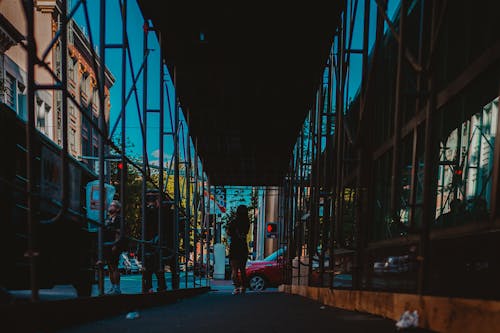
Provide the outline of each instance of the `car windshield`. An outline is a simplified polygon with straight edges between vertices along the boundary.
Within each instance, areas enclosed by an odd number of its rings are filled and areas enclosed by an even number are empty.
[[[263,259],[263,261],[275,261],[277,260],[279,256],[283,255],[284,251],[284,249],[282,248],[274,252],[268,256]]]

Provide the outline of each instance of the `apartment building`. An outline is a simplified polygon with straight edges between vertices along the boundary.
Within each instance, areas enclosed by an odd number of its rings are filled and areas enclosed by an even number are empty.
[[[71,97],[68,102],[68,148],[71,155],[79,159],[83,156],[97,156],[98,134],[91,122],[97,123],[100,108],[98,94],[98,77],[100,62],[86,33],[72,20],[68,26],[68,39],[67,60],[68,82],[67,91]],[[14,0],[0,1],[0,102],[6,104],[21,118],[26,120],[27,72],[27,47],[34,47],[26,44],[26,20],[22,6],[22,1]],[[62,11],[61,1],[35,1],[34,16],[36,46],[38,58],[45,63],[47,68],[35,66],[35,80],[37,84],[50,86],[55,83],[54,76],[61,77],[62,51],[60,42],[51,43],[59,29]],[[62,93],[54,90],[36,90],[36,128],[57,144],[62,145]],[[110,102],[110,89],[115,80],[112,74],[106,68],[105,75],[105,113],[106,123],[109,123]]]

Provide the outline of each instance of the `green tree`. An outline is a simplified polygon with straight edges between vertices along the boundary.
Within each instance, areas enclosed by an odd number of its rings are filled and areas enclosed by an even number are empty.
[[[116,190],[115,198],[121,202],[124,207],[124,216],[127,226],[126,232],[129,236],[140,239],[141,235],[141,217],[142,195],[142,174],[134,165],[127,163],[120,169],[118,166],[122,161],[112,161],[110,167],[110,183],[115,186]],[[126,172],[126,177],[125,196],[120,193],[120,172]],[[127,157],[137,165],[141,165],[143,160],[136,156],[129,156]],[[126,144],[126,149],[134,147],[133,143],[128,138]],[[120,146],[119,142],[116,146]]]

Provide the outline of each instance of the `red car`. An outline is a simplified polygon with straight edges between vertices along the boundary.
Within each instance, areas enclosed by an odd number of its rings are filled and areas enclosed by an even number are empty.
[[[279,249],[262,260],[252,261],[247,262],[246,273],[248,280],[248,286],[250,290],[257,291],[261,291],[269,287],[275,287],[283,283],[284,279],[284,256],[283,258],[284,249]]]

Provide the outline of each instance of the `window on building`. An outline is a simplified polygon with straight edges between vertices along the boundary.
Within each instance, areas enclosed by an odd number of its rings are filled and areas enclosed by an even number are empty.
[[[73,103],[71,102],[69,103],[68,104],[68,110],[69,115],[76,118],[76,109]]]
[[[76,152],[76,131],[74,128],[70,128],[69,133],[69,143],[70,149],[72,152]]]
[[[48,114],[47,110],[50,110],[42,100],[37,98],[36,103],[36,108],[35,112],[36,116],[36,126],[38,130],[46,135],[48,135]]]
[[[498,114],[498,98],[479,109],[458,126],[452,128],[443,134],[440,142],[435,221],[435,227],[445,227],[463,224],[472,221],[483,220],[488,217],[490,209],[490,201],[492,182],[493,160]]]
[[[89,128],[86,120],[82,120],[82,155],[86,156],[90,155],[91,151],[90,147],[89,132]],[[84,160],[85,163],[87,163],[87,160]]]
[[[56,76],[60,78],[61,76],[61,70],[62,66],[61,61],[61,47],[60,43],[57,43],[55,49],[54,55],[55,63],[54,69]]]
[[[68,60],[68,80],[70,80],[74,82],[76,82],[77,65],[77,61],[75,58],[69,57]]]
[[[17,110],[17,87],[16,80],[13,76],[8,73],[6,73],[5,77],[4,88],[5,90],[4,94],[5,98],[5,104],[7,105],[18,113]]]
[[[85,73],[82,77],[81,83],[80,87],[82,95],[86,98],[89,96],[89,77],[88,73]]]
[[[92,94],[92,101],[93,109],[98,115],[99,111],[99,105],[100,105],[98,89],[95,89],[94,87]]]
[[[24,120],[27,120],[27,105],[26,101],[27,101],[26,91],[26,87],[20,82],[18,82],[17,85],[17,112],[19,117]]]

